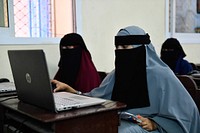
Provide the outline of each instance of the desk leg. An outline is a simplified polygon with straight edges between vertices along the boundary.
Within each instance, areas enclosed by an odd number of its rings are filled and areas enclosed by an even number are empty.
[[[68,120],[58,121],[59,122],[54,123],[55,133],[65,133],[63,132],[72,133],[118,133],[119,119],[118,113],[116,109],[115,111],[110,111],[93,114],[92,114],[85,116],[69,119]]]
[[[4,110],[2,106],[0,106],[0,133],[3,133],[3,130],[4,126],[3,128],[4,124],[4,116],[5,118],[4,114]]]

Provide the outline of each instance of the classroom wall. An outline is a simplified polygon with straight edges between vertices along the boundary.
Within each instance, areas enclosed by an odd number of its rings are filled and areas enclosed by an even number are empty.
[[[156,0],[152,1],[142,0],[102,0],[100,1],[96,0],[90,1],[92,0],[84,0],[83,4],[82,15],[83,25],[82,30],[86,41],[89,47],[92,51],[93,58],[99,70],[111,71],[114,67],[114,37],[120,29],[130,25],[134,25],[142,27],[146,32],[148,32],[151,37],[152,43],[156,45],[156,49],[159,49],[159,44],[164,40],[165,32],[165,0]]]
[[[139,26],[149,33],[152,42],[156,50],[158,55],[160,55],[161,44],[165,41],[166,37],[166,28],[165,4],[166,0],[156,0],[152,1],[144,0],[100,0],[102,1],[94,0],[85,0],[82,3],[82,18],[83,22],[82,27],[82,32],[93,57],[94,62],[99,70],[103,70],[108,72],[114,68],[114,37],[119,29],[127,26],[134,25]],[[183,48],[187,55],[186,59],[192,62],[196,63],[200,63],[200,52],[198,52],[200,49],[200,43],[198,44],[182,44]]]
[[[145,31],[149,33],[153,44],[159,56],[161,43],[165,40],[165,0],[156,0],[152,1],[142,0],[82,0],[80,8],[81,13],[77,15],[81,21],[78,25],[78,31],[82,35],[89,50],[91,52],[92,58],[98,70],[109,72],[114,68],[114,37],[120,28],[132,25],[136,25],[142,27]],[[7,49],[43,49],[46,53],[47,61],[49,68],[50,76],[52,79],[57,70],[57,66],[59,59],[59,54],[58,43],[49,45],[45,44],[41,45],[33,45],[35,44],[27,45],[17,45],[17,47],[14,43],[10,45],[0,45],[0,77],[6,77],[12,80],[12,75],[9,64],[7,54]],[[200,48],[200,44],[184,44],[183,47],[187,55],[186,59],[195,63],[200,63],[200,54],[199,50]]]
[[[49,69],[50,78],[53,78],[58,68],[57,66],[59,59],[59,53],[58,46],[57,44],[43,45],[36,44],[30,45],[21,45],[15,46],[17,45],[8,44],[10,45],[5,45],[1,46],[0,44],[0,78],[2,78],[2,77],[10,79],[12,82],[13,80],[13,78],[9,62],[8,57],[7,50],[11,50],[26,49],[43,49],[46,55],[46,57]],[[23,62],[22,63],[23,65]]]

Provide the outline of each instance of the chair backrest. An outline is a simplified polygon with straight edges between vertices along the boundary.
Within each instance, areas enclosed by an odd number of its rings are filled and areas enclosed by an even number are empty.
[[[193,79],[197,85],[198,89],[200,89],[200,77],[196,78],[198,77],[194,77],[192,76]]]
[[[193,76],[187,75],[177,75],[178,79],[180,80],[183,85],[187,90],[195,102],[199,110],[200,110],[200,97],[199,93],[200,95],[200,90],[199,90],[197,85],[193,78],[191,77]]]
[[[193,70],[198,70],[197,66],[193,63],[191,62],[190,61],[191,67],[192,65]]]
[[[101,81],[103,81],[103,80],[107,75],[107,73],[102,71],[98,71],[98,73],[100,77]]]

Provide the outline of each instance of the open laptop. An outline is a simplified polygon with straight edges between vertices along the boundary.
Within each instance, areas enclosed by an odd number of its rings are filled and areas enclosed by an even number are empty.
[[[106,101],[106,100],[98,98],[83,96],[84,95],[79,95],[66,92],[59,92],[53,93],[53,91],[49,76],[48,69],[46,61],[45,54],[42,50],[8,50],[8,54],[15,84],[17,93],[18,99],[26,103],[32,104],[45,109],[56,112],[60,111],[67,110],[74,108],[78,108],[100,104]],[[64,103],[59,103],[59,101],[61,101]],[[70,105],[66,105],[67,102]]]
[[[9,96],[16,95],[16,90],[15,86],[13,82],[1,82],[0,85],[0,97]]]

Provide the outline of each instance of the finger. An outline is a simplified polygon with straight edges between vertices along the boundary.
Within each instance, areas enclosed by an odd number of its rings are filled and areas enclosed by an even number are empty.
[[[146,124],[147,125],[142,125],[142,128],[147,129],[148,129],[148,125]]]
[[[146,125],[142,126],[142,128],[148,131],[152,131],[151,130],[148,126],[149,125]]]
[[[135,115],[139,118],[143,117],[142,116],[138,114],[139,115]]]
[[[57,88],[56,87],[53,91],[53,92],[57,92]]]
[[[143,121],[146,121],[148,119],[141,116],[138,116],[139,119]]]
[[[58,82],[57,80],[52,79],[51,82],[55,84],[59,83]]]
[[[52,91],[56,92],[62,90],[62,88],[58,87],[57,87]]]

